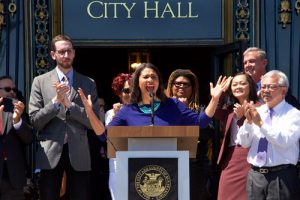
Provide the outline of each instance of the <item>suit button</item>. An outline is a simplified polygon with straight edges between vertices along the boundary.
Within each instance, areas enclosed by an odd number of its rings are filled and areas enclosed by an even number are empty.
[[[71,110],[67,109],[66,114],[66,116],[69,116],[70,115],[70,111]]]

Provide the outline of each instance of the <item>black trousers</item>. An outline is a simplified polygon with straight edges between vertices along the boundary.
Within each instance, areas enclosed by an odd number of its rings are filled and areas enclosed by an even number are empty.
[[[68,146],[69,145],[65,144],[63,150],[60,160],[58,164],[54,169],[48,170],[41,170],[40,177],[39,185],[40,195],[40,200],[59,200],[61,186],[63,174],[64,170],[66,172],[67,180],[67,193],[70,200],[90,200],[90,171],[75,171],[72,167],[70,163],[68,152]]]
[[[204,200],[208,200],[211,196],[208,189],[208,183],[209,171],[208,166],[205,165],[205,163],[201,163],[199,160],[195,159],[190,159],[190,200],[200,200],[198,199]]]
[[[247,200],[262,200],[269,199],[292,200],[296,200],[300,199],[299,192],[299,184],[297,176],[297,171],[296,167],[291,167],[277,171],[271,172],[264,174],[260,173],[251,169],[250,170],[247,177]]]
[[[0,200],[24,200],[25,198],[23,190],[22,186],[21,188],[14,188],[11,184],[10,180],[9,179],[7,167],[6,162],[4,162],[3,169],[3,173],[1,178],[0,191]]]

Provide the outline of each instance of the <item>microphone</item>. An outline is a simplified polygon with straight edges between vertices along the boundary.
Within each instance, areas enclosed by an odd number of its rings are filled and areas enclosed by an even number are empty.
[[[154,126],[154,95],[153,90],[150,90],[149,94],[151,99],[150,101],[151,109],[151,126]]]

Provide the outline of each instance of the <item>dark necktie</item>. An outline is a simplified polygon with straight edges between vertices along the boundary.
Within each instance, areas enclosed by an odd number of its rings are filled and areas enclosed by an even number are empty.
[[[70,89],[69,80],[67,76],[65,74],[63,78],[62,77],[62,82],[67,84],[69,86],[69,90],[66,95],[67,95],[68,99],[70,95]]]
[[[68,85],[69,86],[69,90],[66,94],[68,99],[70,96],[70,91],[69,80],[67,76],[65,74],[62,79],[62,83],[64,83]],[[65,132],[64,143],[65,145],[68,141],[68,136],[67,132]]]
[[[266,163],[266,158],[268,146],[268,139],[267,141],[266,137],[261,137],[259,141],[257,153],[257,162],[260,168],[262,166]],[[268,112],[268,114],[264,122],[270,125],[270,126],[272,125],[272,121],[273,109],[269,109]]]
[[[2,116],[0,116],[0,135],[3,135],[2,128],[3,130],[2,121]],[[1,114],[2,114],[2,113],[1,112]]]

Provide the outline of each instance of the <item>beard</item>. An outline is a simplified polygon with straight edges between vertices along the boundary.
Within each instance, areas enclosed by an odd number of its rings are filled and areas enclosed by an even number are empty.
[[[62,61],[64,60],[57,60],[57,65],[65,69],[69,69],[72,68],[73,60],[69,59],[67,60]]]

